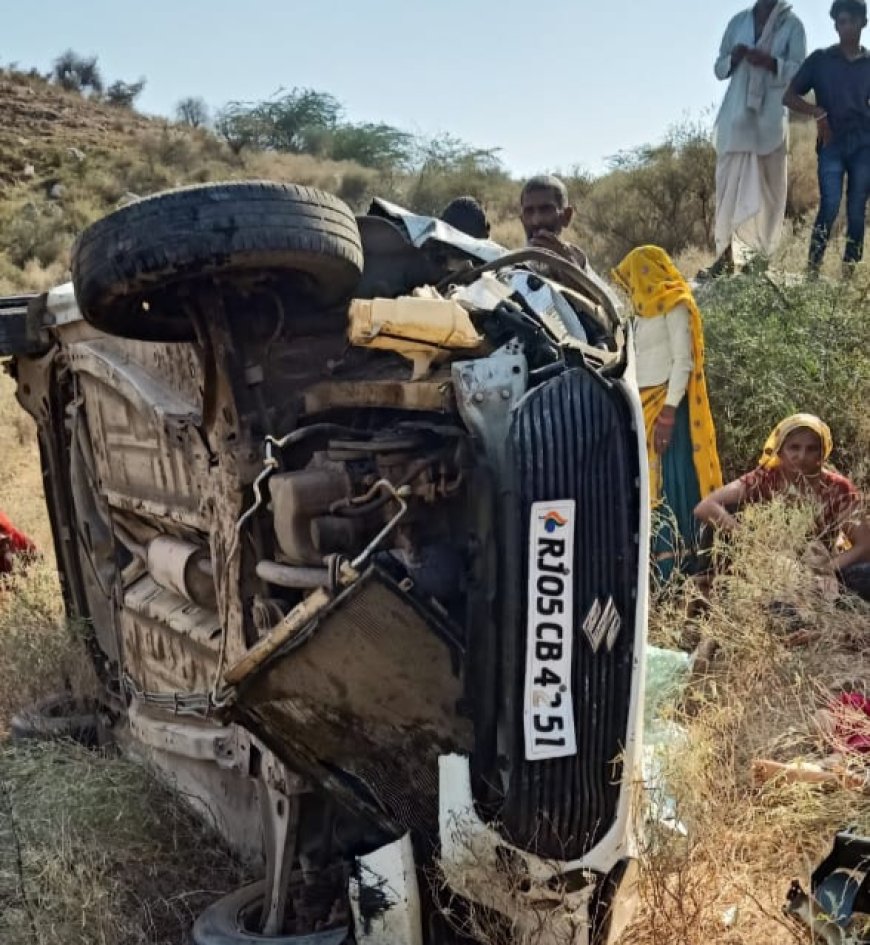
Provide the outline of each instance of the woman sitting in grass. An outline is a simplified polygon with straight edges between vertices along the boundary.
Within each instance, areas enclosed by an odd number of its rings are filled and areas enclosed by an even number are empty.
[[[870,601],[870,523],[863,509],[861,496],[854,484],[825,464],[834,448],[829,427],[815,415],[801,413],[791,416],[782,421],[769,436],[756,469],[712,492],[695,507],[695,516],[701,521],[731,532],[739,527],[735,513],[748,504],[770,501],[776,497],[813,502],[815,509],[815,538],[822,550],[813,563],[814,569],[836,575],[842,585]],[[840,536],[845,537],[850,547],[839,551]]]

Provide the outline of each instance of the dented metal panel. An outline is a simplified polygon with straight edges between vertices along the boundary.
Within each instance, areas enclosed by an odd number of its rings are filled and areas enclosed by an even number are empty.
[[[209,515],[204,502],[203,480],[208,474],[208,455],[197,428],[201,421],[201,405],[184,397],[163,377],[113,350],[115,343],[82,342],[71,346],[69,353],[70,365],[77,373],[84,395],[90,437],[100,485],[110,503],[133,511],[142,503],[155,503],[157,514],[170,514],[174,508],[189,523],[205,531],[209,529]],[[151,367],[176,361],[172,375],[177,376],[190,371],[194,365],[182,353],[160,357],[152,352]]]
[[[448,378],[438,379],[433,378],[414,382],[388,380],[325,381],[311,387],[305,392],[303,400],[305,414],[315,414],[330,409],[359,409],[383,407],[414,411],[451,412],[456,409],[453,387]]]
[[[450,750],[469,750],[471,738],[470,722],[456,712],[462,696],[458,647],[438,620],[383,573],[373,568],[315,621],[308,643],[288,653],[276,655],[263,669],[253,674],[240,689],[235,710],[242,722],[288,763],[305,755],[331,772],[341,772],[353,792],[365,803],[374,802],[393,824],[431,830],[437,822],[437,755]]]
[[[132,358],[130,352],[119,352],[114,349],[118,343],[93,341],[74,344],[69,347],[67,356],[71,368],[79,374],[88,375],[104,383],[129,402],[132,407],[169,431],[180,431],[187,427],[202,425],[201,406],[197,402],[184,398],[180,392],[167,385],[165,378],[150,372]]]
[[[148,575],[141,578],[126,591],[120,617],[121,632],[127,669],[139,688],[162,692],[191,691],[206,691],[212,685],[217,665],[220,630],[220,624],[216,613],[202,609],[179,595],[161,587]]]

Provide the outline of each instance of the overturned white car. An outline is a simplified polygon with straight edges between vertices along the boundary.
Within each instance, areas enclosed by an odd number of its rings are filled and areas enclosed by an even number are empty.
[[[288,185],[244,182],[181,189],[128,205],[86,229],[74,249],[73,284],[28,301],[24,330],[11,344],[19,401],[37,422],[50,512],[69,613],[90,622],[92,651],[118,741],[143,751],[207,811],[233,846],[265,863],[265,878],[207,909],[193,931],[198,945],[245,943],[430,945],[470,941],[606,943],[618,933],[633,894],[633,836],[645,646],[648,513],[642,414],[625,326],[607,289],[590,274],[543,250],[507,251],[381,201],[360,218],[330,195]]]

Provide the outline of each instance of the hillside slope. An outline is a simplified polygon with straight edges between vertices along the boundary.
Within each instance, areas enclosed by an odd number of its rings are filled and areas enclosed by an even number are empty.
[[[492,151],[478,150],[446,134],[433,140],[420,139],[422,150],[416,158],[377,170],[347,161],[335,162],[316,155],[247,150],[235,154],[223,140],[205,129],[193,129],[61,89],[35,73],[0,70],[0,292],[43,288],[64,278],[71,241],[85,225],[127,200],[176,186],[220,179],[259,178],[289,181],[323,188],[336,194],[360,211],[374,195],[386,196],[424,213],[437,213],[455,196],[469,193],[481,201],[491,222],[493,238],[507,246],[519,245],[524,237],[517,215],[520,186]],[[615,158],[611,171],[595,178],[576,168],[562,174],[577,212],[569,237],[584,247],[601,271],[607,271],[633,246],[654,241],[669,251],[689,276],[712,259],[712,200],[715,157],[705,125],[689,121],[667,130],[657,144],[642,144]],[[803,232],[817,204],[812,126],[805,123],[794,128],[789,176],[789,231],[801,233],[797,240],[787,239],[776,265],[789,269],[803,266],[806,238]],[[541,144],[542,171],[547,168],[546,143]]]
[[[134,195],[143,196],[170,187],[213,180],[247,177],[286,180],[326,188],[357,204],[374,188],[375,173],[355,164],[325,161],[306,155],[251,153],[238,156],[209,131],[189,129],[159,118],[151,118],[69,92],[28,74],[0,70],[0,265],[0,292],[44,288],[64,277],[71,242],[81,228]]]

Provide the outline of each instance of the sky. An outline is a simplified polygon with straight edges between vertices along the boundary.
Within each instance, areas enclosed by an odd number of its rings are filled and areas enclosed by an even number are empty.
[[[0,63],[45,69],[66,48],[97,57],[105,79],[148,80],[137,106],[146,113],[171,115],[179,98],[201,95],[213,110],[231,100],[257,101],[297,86],[331,93],[344,104],[347,120],[385,122],[427,137],[451,134],[477,146],[498,148],[505,165],[516,175],[576,168],[599,174],[612,154],[661,139],[669,127],[687,119],[712,119],[725,87],[713,77],[713,65],[727,20],[742,7],[712,0],[498,0],[142,0],[134,4],[124,0],[39,0],[5,4],[0,29]],[[793,7],[805,24],[810,50],[836,41],[828,11],[830,0],[794,0]]]

